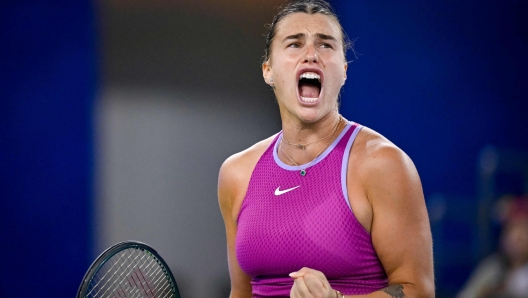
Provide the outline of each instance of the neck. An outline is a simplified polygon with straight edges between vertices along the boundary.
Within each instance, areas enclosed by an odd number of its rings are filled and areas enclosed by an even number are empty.
[[[285,140],[291,143],[306,144],[312,142],[329,135],[332,134],[341,116],[337,111],[332,111],[317,121],[312,123],[303,122],[301,119],[283,119],[282,123],[283,137]],[[326,139],[324,143],[326,143]]]
[[[336,111],[323,118],[316,123],[302,124],[293,122],[285,124],[283,120],[283,133],[279,153],[279,158],[284,162],[291,165],[299,165],[308,163],[314,160],[318,155],[322,154],[339,135],[346,125],[340,114]],[[291,145],[293,144],[310,144],[305,146]]]

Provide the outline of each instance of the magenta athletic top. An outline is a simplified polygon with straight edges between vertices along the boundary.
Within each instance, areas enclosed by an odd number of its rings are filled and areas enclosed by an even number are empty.
[[[283,133],[278,135],[261,157],[254,170],[238,218],[238,229],[236,239],[236,255],[240,266],[251,278],[253,297],[288,297],[294,281],[287,275],[306,266],[324,273],[333,288],[347,295],[368,293],[387,287],[387,276],[373,247],[370,234],[359,223],[351,210],[346,185],[348,158],[354,139],[362,126],[349,122],[338,137],[312,164],[304,177],[300,175],[300,168],[283,163],[277,156],[278,145]]]

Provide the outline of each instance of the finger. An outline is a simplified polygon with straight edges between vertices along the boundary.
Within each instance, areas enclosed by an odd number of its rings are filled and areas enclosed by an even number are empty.
[[[325,275],[320,271],[312,269],[311,268],[309,272],[307,272],[307,273],[315,275],[323,284],[325,284],[327,283],[327,279]]]
[[[293,272],[289,274],[292,278],[296,278],[302,276],[303,276],[308,273],[310,273],[319,272],[319,271],[306,267],[304,267],[299,270],[295,272]]]
[[[325,296],[323,294],[327,291],[327,287],[319,277],[314,274],[310,273],[307,273],[303,278],[305,284],[307,288],[310,293],[311,294],[317,297]]]
[[[303,268],[296,272],[294,272],[290,273],[290,277],[294,278],[294,279],[302,276],[306,276],[306,274],[312,274],[318,277],[326,288],[328,284],[328,282],[326,276],[320,271],[306,267],[303,267]]]
[[[291,297],[308,297],[310,293],[306,284],[304,280],[304,277],[300,277],[296,279],[295,278],[292,288],[291,292]]]
[[[299,270],[295,272],[290,273],[289,276],[293,278],[296,278],[304,276],[306,267],[304,267]]]

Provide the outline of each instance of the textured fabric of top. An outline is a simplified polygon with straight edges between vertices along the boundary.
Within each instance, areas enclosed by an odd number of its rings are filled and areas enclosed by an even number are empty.
[[[236,256],[241,267],[251,278],[253,297],[288,297],[294,281],[287,275],[304,267],[315,269],[324,273],[333,288],[345,294],[367,294],[387,286],[387,277],[373,247],[370,235],[356,219],[348,204],[348,195],[346,189],[346,172],[350,148],[357,133],[361,127],[350,122],[327,150],[306,169],[306,176],[300,176],[300,169],[307,165],[298,167],[286,165],[278,159],[277,150],[281,132],[261,157],[254,170],[238,218],[238,227],[236,239]],[[280,191],[290,190],[281,195]]]

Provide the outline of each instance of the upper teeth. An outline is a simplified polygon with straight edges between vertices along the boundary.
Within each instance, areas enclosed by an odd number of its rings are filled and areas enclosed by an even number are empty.
[[[301,74],[299,79],[305,78],[306,79],[317,79],[320,83],[320,75],[316,73],[312,72],[306,72]]]
[[[314,98],[302,97],[301,95],[301,100],[304,102],[311,103],[315,102],[319,99],[318,98]]]

